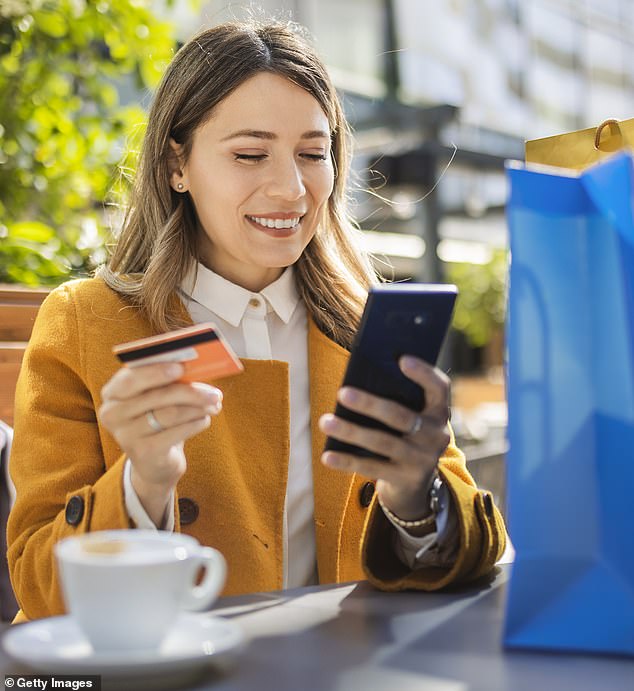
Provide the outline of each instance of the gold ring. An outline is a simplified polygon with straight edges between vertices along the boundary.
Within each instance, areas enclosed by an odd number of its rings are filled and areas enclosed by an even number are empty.
[[[152,410],[150,410],[145,413],[146,420],[153,431],[157,432],[161,432],[165,429],[158,420]]]

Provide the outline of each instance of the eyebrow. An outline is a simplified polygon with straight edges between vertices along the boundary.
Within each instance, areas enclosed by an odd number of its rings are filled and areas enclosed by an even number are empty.
[[[267,131],[248,129],[244,129],[232,133],[222,139],[221,142],[240,137],[249,137],[267,140],[275,140],[279,138],[275,133]],[[330,134],[322,130],[313,130],[305,132],[301,135],[301,139],[330,139]]]

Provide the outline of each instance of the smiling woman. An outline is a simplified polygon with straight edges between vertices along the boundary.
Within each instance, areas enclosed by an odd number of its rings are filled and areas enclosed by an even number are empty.
[[[349,219],[346,207],[346,178],[350,163],[349,127],[326,68],[297,27],[279,23],[224,24],[197,35],[179,51],[168,68],[153,101],[128,217],[110,262],[100,274],[111,287],[144,307],[157,331],[183,325],[183,316],[169,307],[174,292],[191,272],[193,260],[200,260],[210,244],[199,233],[198,206],[214,207],[215,224],[209,228],[203,224],[206,235],[218,229],[217,220],[227,211],[222,223],[231,226],[245,197],[237,198],[260,180],[260,193],[272,193],[272,200],[254,199],[254,206],[242,210],[253,218],[275,219],[269,212],[300,212],[300,238],[311,232],[314,238],[292,262],[275,264],[271,269],[296,263],[298,287],[311,315],[320,329],[344,347],[350,347],[369,285],[377,279],[368,257],[360,248],[360,236]],[[332,187],[319,209],[310,199],[318,179],[324,183],[328,173]],[[298,189],[279,189],[289,185],[294,188],[307,186],[307,198],[298,204]],[[191,170],[197,187],[191,190],[183,178]],[[243,169],[253,167],[249,178]],[[185,229],[185,234],[173,232],[177,228]],[[220,201],[223,212],[215,210]]]
[[[490,496],[476,488],[448,425],[449,381],[442,372],[411,356],[399,361],[404,374],[424,389],[426,405],[418,412],[359,389],[339,388],[369,286],[377,280],[346,212],[346,178],[349,167],[348,127],[326,69],[297,27],[276,23],[225,24],[202,32],[182,47],[166,71],[151,108],[133,193],[122,231],[108,263],[95,278],[67,283],[51,293],[39,312],[17,387],[12,470],[17,496],[8,527],[11,578],[24,616],[35,618],[64,610],[52,550],[60,539],[77,533],[131,527],[183,531],[220,550],[228,562],[227,594],[369,578],[381,589],[435,589],[487,573],[504,550],[506,530]],[[186,382],[180,363],[157,363],[120,368],[112,350],[115,345],[152,336],[172,327],[212,321],[242,360],[244,371],[219,381]],[[336,402],[385,424],[393,433],[369,429],[331,414]],[[380,451],[390,462],[324,449],[325,434],[369,451]]]

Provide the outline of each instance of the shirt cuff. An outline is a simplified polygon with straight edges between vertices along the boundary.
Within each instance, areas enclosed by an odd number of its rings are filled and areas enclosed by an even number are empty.
[[[125,465],[123,482],[124,484],[124,497],[126,509],[129,517],[139,529],[158,530],[158,528],[148,515],[145,510],[134,489],[131,479],[131,462],[128,458]],[[170,499],[162,525],[160,529],[171,532],[174,530],[174,492],[172,491]]]
[[[411,569],[433,566],[447,567],[453,563],[457,550],[458,535],[457,522],[452,504],[450,493],[443,482],[438,493],[440,507],[436,517],[436,531],[421,537],[415,537],[408,533],[406,529],[394,523],[386,513],[386,517],[395,528],[394,548],[399,559]]]

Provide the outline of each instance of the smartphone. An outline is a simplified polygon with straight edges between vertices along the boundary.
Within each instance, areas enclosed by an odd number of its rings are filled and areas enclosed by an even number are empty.
[[[134,367],[160,362],[181,362],[184,367],[184,374],[181,378],[182,381],[200,381],[208,379],[217,379],[242,372],[244,367],[215,324],[208,322],[117,345],[112,351],[125,366]]]
[[[393,283],[376,286],[370,289],[358,331],[354,341],[342,385],[353,386],[385,398],[389,398],[417,412],[423,411],[424,390],[405,376],[397,364],[402,355],[413,355],[432,365],[436,363],[449,328],[458,291],[456,285],[440,284]],[[334,414],[351,422],[398,435],[402,433],[378,421],[354,412],[337,402]],[[387,460],[386,456],[328,437],[324,449]]]

